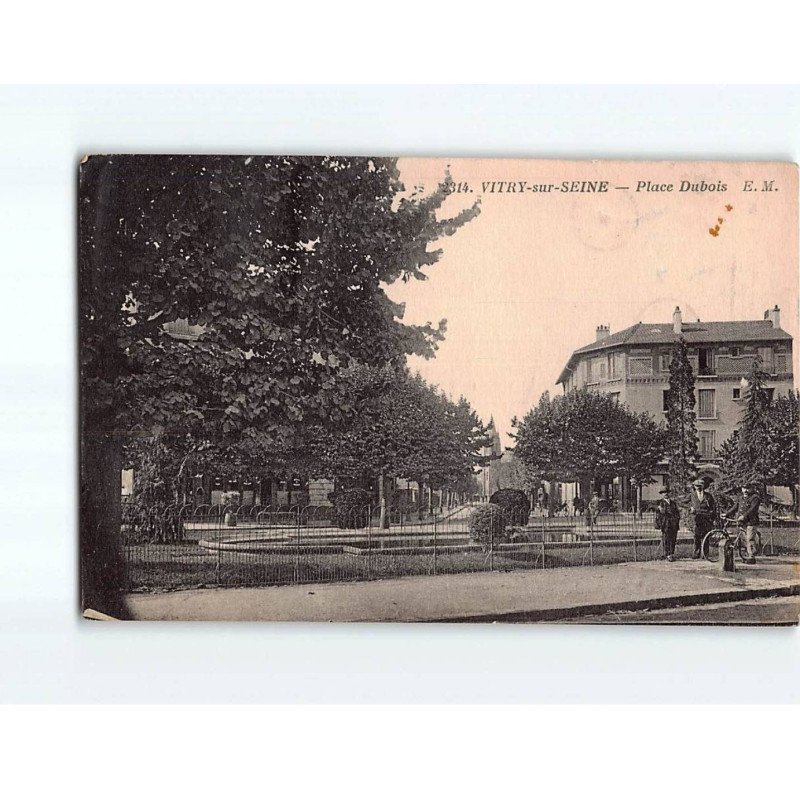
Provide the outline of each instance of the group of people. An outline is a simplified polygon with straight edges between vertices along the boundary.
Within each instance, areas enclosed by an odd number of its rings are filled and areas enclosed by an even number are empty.
[[[601,510],[601,500],[598,492],[594,491],[590,499],[586,501],[577,494],[572,500],[573,506],[573,514],[576,516],[585,516],[587,526],[591,526],[596,522]]]
[[[689,499],[689,512],[692,518],[694,539],[693,559],[698,559],[708,554],[702,551],[703,542],[707,533],[718,525],[720,512],[716,499],[708,490],[704,479],[697,478],[693,483]],[[741,487],[740,495],[737,500],[721,512],[732,517],[745,529],[746,563],[755,564],[755,540],[759,521],[760,487],[754,483]],[[680,510],[673,493],[668,487],[661,491],[664,496],[657,504],[655,521],[656,527],[661,530],[664,558],[669,561],[674,561],[677,538],[680,522]]]

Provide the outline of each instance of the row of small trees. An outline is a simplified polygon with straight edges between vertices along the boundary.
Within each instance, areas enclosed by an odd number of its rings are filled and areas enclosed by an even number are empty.
[[[305,430],[290,458],[300,471],[311,476],[358,479],[373,476],[377,478],[382,527],[388,525],[387,509],[391,501],[389,493],[396,477],[414,480],[420,487],[464,493],[472,490],[474,468],[488,463],[481,450],[491,442],[486,428],[463,396],[456,403],[418,376],[387,368],[380,369],[360,369],[354,379],[356,412],[348,425],[332,430],[319,426]]]
[[[256,448],[250,440],[222,444],[185,435],[158,435],[130,442],[127,462],[135,472],[135,490],[131,501],[132,515],[154,519],[154,515],[145,513],[179,503],[183,478],[189,472],[212,470],[218,476],[252,474],[260,469],[319,478],[336,478],[339,483],[362,486],[377,478],[381,526],[388,526],[392,487],[397,476],[412,480],[422,487],[463,495],[475,492],[474,469],[488,463],[481,450],[490,443],[485,426],[463,396],[456,403],[418,376],[392,367],[369,368],[361,366],[352,368],[350,378],[354,413],[335,425],[312,425],[297,431],[288,447],[279,450]]]

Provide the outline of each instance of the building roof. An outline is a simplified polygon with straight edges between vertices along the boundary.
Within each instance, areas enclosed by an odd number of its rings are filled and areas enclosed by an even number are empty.
[[[682,323],[681,334],[674,334],[672,323],[639,323],[584,346],[574,351],[557,380],[558,385],[565,381],[579,359],[582,355],[606,350],[621,346],[638,346],[671,345],[682,336],[688,344],[773,341],[792,341],[791,335],[779,328],[775,328],[769,319],[761,320]]]

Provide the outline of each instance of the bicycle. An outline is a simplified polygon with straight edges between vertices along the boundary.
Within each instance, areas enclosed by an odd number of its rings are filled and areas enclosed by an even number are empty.
[[[724,522],[723,527],[713,529],[707,533],[702,542],[702,551],[709,562],[717,562],[720,557],[720,544],[727,546],[728,540],[733,539],[733,547],[737,549],[741,560],[746,560],[748,555],[745,537],[745,530],[734,518],[723,518]],[[762,552],[762,544],[760,532],[756,531],[753,542],[755,555],[760,556]]]

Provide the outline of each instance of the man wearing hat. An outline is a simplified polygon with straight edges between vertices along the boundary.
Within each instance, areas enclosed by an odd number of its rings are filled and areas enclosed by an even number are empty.
[[[745,543],[747,555],[744,563],[756,564],[755,553],[755,537],[758,530],[759,518],[759,508],[761,500],[760,493],[760,485],[751,483],[741,488],[741,496],[738,501],[736,512],[737,522],[745,528]]]
[[[668,487],[659,492],[664,496],[657,504],[655,521],[657,526],[661,531],[664,556],[670,562],[674,561],[674,557],[680,520],[680,511]]]
[[[704,479],[698,478],[693,483],[693,488],[690,494],[690,512],[694,521],[694,549],[693,558],[700,559],[703,540],[706,534],[714,527],[717,511],[716,503],[713,496],[706,489],[706,485]]]

